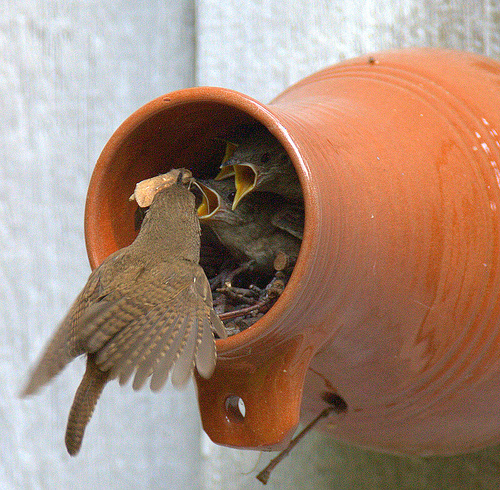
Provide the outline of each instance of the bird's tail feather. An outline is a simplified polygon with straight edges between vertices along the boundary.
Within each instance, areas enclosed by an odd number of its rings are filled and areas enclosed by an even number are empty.
[[[101,371],[95,362],[93,353],[87,356],[87,364],[85,373],[81,382],[78,388],[69,414],[65,438],[66,447],[70,455],[74,456],[79,452],[86,427],[92,416],[94,409],[99,398],[108,379],[109,373]]]

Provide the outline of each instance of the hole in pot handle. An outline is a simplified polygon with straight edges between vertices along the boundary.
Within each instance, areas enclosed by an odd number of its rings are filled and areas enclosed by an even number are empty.
[[[226,398],[225,405],[226,410],[229,416],[233,418],[234,421],[239,422],[243,422],[246,414],[246,407],[244,403],[243,399],[236,395],[231,395]]]
[[[279,450],[286,446],[293,434],[299,422],[301,401],[305,375],[310,359],[298,359],[296,342],[288,342],[287,346],[279,348],[260,356],[253,356],[246,359],[219,358],[214,374],[209,380],[196,376],[200,412],[204,429],[213,442],[223,445],[252,449],[266,449]]]

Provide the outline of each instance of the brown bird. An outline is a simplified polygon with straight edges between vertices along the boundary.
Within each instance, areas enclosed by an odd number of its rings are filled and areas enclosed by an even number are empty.
[[[228,143],[225,156],[221,165],[221,171],[215,180],[221,180],[234,174],[236,193],[232,206],[234,210],[242,198],[252,191],[272,192],[296,203],[301,203],[303,199],[301,186],[294,167],[289,156],[276,138],[263,126],[249,131],[242,131],[242,135],[234,137],[234,142]]]
[[[248,263],[248,269],[263,273],[272,274],[274,270],[274,262],[278,254],[284,254],[288,259],[288,265],[294,265],[300,249],[304,223],[303,208],[294,204],[275,194],[267,192],[253,193],[242,200],[236,209],[232,209],[233,200],[236,194],[235,185],[232,179],[223,180],[197,181],[202,193],[202,202],[198,209],[198,215],[202,223],[206,223],[214,232],[222,243],[240,264]]]
[[[84,433],[98,399],[107,381],[116,377],[122,385],[134,374],[133,389],[140,389],[151,376],[151,390],[159,390],[165,383],[171,370],[172,385],[179,387],[186,384],[195,367],[202,377],[209,378],[214,371],[216,360],[214,330],[220,338],[226,337],[225,328],[213,309],[210,285],[199,263],[200,253],[200,227],[196,212],[194,195],[180,183],[182,179],[156,194],[146,214],[138,236],[132,244],[114,253],[92,272],[87,283],[50,341],[31,375],[22,395],[32,394],[58,374],[70,361],[82,354],[87,354],[87,367],[71,408],[66,433],[66,447],[72,456],[79,451]]]

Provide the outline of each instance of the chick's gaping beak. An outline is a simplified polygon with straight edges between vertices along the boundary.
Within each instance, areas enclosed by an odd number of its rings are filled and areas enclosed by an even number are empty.
[[[233,201],[232,208],[234,210],[241,199],[255,188],[257,181],[259,172],[257,166],[252,164],[238,164],[233,166],[235,174],[235,180],[236,194]]]
[[[224,156],[221,163],[221,167],[223,167],[233,155],[235,151],[238,146],[237,144],[226,141],[226,147]]]
[[[218,181],[223,180],[230,177],[233,177],[235,174],[234,166],[232,165],[226,165],[228,166],[223,166],[217,175],[214,180]]]
[[[200,220],[208,219],[214,216],[221,207],[221,200],[219,195],[214,191],[200,182],[193,182],[200,190],[202,195],[202,201],[197,210],[197,214]]]

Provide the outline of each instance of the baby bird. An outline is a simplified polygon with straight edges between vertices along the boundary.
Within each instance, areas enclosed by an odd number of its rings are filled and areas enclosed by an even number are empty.
[[[221,171],[215,180],[221,180],[234,174],[236,193],[231,208],[235,209],[246,195],[253,191],[272,192],[296,203],[301,203],[303,199],[301,186],[294,167],[287,153],[276,138],[264,126],[252,130],[248,135],[241,137],[234,143],[229,143],[225,157],[221,165]]]
[[[240,264],[247,263],[250,270],[271,275],[274,271],[274,262],[278,253],[285,254],[288,259],[288,265],[293,265],[297,259],[300,248],[304,223],[304,216],[301,209],[278,195],[266,192],[253,193],[242,200],[236,209],[232,207],[236,192],[234,182],[231,178],[222,180],[197,181],[202,193],[202,202],[198,209],[198,215],[202,223],[206,223],[214,232],[222,243]]]
[[[79,451],[85,430],[101,392],[108,381],[118,377],[120,384],[126,383],[134,373],[133,389],[140,389],[151,376],[151,390],[159,390],[165,383],[171,370],[172,385],[180,387],[187,383],[195,367],[202,377],[209,378],[214,371],[216,360],[214,332],[221,338],[227,337],[224,326],[213,309],[211,292],[208,280],[199,264],[200,252],[200,227],[196,212],[194,195],[182,185],[182,172],[178,182],[156,193],[146,214],[138,235],[132,244],[112,254],[92,272],[86,284],[53,336],[32,373],[22,395],[33,394],[60,372],[70,361],[83,354],[87,354],[87,367],[70,411],[65,440],[68,452],[73,456]]]

